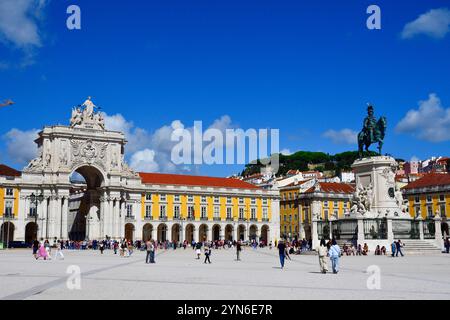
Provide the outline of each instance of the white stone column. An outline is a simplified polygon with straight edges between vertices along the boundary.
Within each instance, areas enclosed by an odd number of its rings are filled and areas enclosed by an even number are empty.
[[[441,223],[442,219],[438,213],[437,212],[434,218],[435,224],[435,240],[436,244],[440,250],[442,250],[444,246],[443,238],[442,236]]]
[[[225,238],[225,229],[226,225],[221,225],[220,228],[219,236],[220,240],[224,240]]]
[[[420,223],[418,223],[419,227],[419,238],[420,240],[424,240],[423,223],[423,218],[420,216],[415,219]]]
[[[62,210],[61,229],[61,233],[60,238],[64,240],[67,240],[68,238],[68,217],[69,209],[68,211],[69,198],[67,195],[63,200]]]
[[[106,224],[105,235],[107,235],[110,237],[114,236],[113,235],[113,230],[114,226],[113,222],[114,214],[114,200],[111,198],[109,198],[107,203],[106,216]]]
[[[311,229],[312,245],[312,249],[314,250],[319,246],[318,231],[318,226],[317,221],[313,216],[312,220]]]
[[[214,238],[214,233],[212,225],[210,225],[208,224],[207,240],[210,241],[212,241]]]
[[[125,201],[120,204],[120,217],[119,230],[119,234],[120,238],[124,238],[125,236],[125,218],[126,212]]]
[[[197,243],[198,241],[199,243],[199,227],[198,225],[194,225],[195,227],[193,234],[194,241]]]
[[[358,235],[357,236],[357,244],[361,244],[363,247],[365,239],[364,230],[364,221],[362,217],[358,217],[357,220]]]
[[[107,215],[106,213],[108,204],[107,199],[105,194],[104,192],[100,198],[100,215],[99,224],[100,230],[99,235],[99,239],[104,239],[106,232],[105,234],[107,227]]]
[[[47,215],[47,224],[48,232],[46,233],[48,237],[48,240],[51,241],[55,235],[55,225],[56,221],[55,206],[55,196],[53,195],[49,197],[49,205]]]
[[[166,222],[167,229],[166,236],[166,240],[170,242],[172,241],[172,225],[167,223]]]
[[[393,229],[392,219],[391,217],[387,217],[387,235],[389,245],[390,243],[391,245],[394,240],[394,236]]]
[[[42,215],[39,217],[43,219],[42,220],[40,228],[41,232],[41,236],[45,241],[47,234],[48,236],[47,224],[48,226],[49,212],[49,201],[50,201],[49,197],[45,197],[43,201],[42,202]]]
[[[118,240],[120,237],[120,199],[117,198],[114,202],[114,212],[113,221],[114,239]]]
[[[61,234],[62,222],[62,197],[60,196],[56,196],[54,200],[54,233],[52,237],[54,240],[54,237],[60,239]]]

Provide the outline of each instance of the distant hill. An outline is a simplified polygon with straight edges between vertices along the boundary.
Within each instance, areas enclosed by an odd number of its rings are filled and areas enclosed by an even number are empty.
[[[312,169],[323,172],[334,172],[335,175],[339,175],[341,171],[347,171],[351,170],[351,166],[356,159],[358,159],[358,151],[348,151],[332,155],[327,153],[319,152],[299,151],[289,155],[279,154],[280,167],[277,176],[284,175],[290,170],[294,170],[307,171]],[[241,176],[246,176],[257,173],[260,173],[260,169],[265,166],[258,160],[257,164],[247,164],[241,174]],[[377,152],[370,152],[369,156],[376,156]]]

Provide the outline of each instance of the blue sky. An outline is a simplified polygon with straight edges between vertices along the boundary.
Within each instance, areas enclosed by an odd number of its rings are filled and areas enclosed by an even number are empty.
[[[176,119],[191,128],[195,120],[202,120],[205,128],[215,122],[221,127],[280,129],[280,149],[320,151],[332,153],[357,149],[352,139],[361,128],[367,102],[373,102],[377,116],[384,115],[389,119],[384,151],[406,159],[448,155],[450,140],[450,14],[448,1],[265,1],[213,1],[209,0],[155,1],[90,1],[0,0],[0,100],[10,98],[17,103],[13,106],[0,108],[0,161],[20,169],[33,153],[32,146],[26,145],[32,130],[55,124],[68,124],[71,107],[83,102],[88,95],[110,116],[116,127],[128,129],[132,140],[138,141],[126,155],[130,161],[136,152],[151,150],[155,156],[151,164],[141,163],[142,167],[159,171],[181,171],[166,165],[167,157],[163,157],[165,132]],[[240,171],[241,165],[215,165],[198,167],[195,173],[221,176]],[[81,7],[81,30],[70,30],[66,28],[67,8],[71,3]],[[366,7],[376,3],[381,9],[381,30],[368,30]],[[19,24],[19,30],[10,27]]]

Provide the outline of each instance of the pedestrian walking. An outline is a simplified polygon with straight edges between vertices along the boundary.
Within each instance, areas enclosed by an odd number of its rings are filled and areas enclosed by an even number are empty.
[[[55,259],[56,261],[58,257],[61,257],[62,260],[64,260],[64,256],[62,251],[63,245],[62,247],[62,242],[58,241],[56,245],[57,246],[55,256],[54,260]]]
[[[147,240],[146,244],[145,242],[146,250],[146,260],[145,260],[147,264],[150,263],[150,259],[151,245],[151,241],[149,240]]]
[[[394,257],[395,257],[396,249],[397,246],[396,241],[393,241],[391,245],[391,256]]]
[[[279,251],[279,256],[281,267],[282,270],[284,268],[285,256],[286,250],[286,246],[283,240],[279,240],[278,243],[277,247]]]
[[[37,258],[37,254],[39,249],[39,242],[36,238],[33,242],[32,247],[33,254],[34,258]]]
[[[100,242],[99,248],[102,255],[103,255],[104,249],[104,243],[102,242]]]
[[[209,264],[211,264],[210,257],[212,252],[210,247],[205,247],[204,251],[205,257],[204,263],[206,264],[208,260]]]
[[[43,260],[47,260],[47,256],[50,260],[51,259],[46,249],[44,244],[40,244],[40,245],[37,255],[36,260],[37,260],[41,257],[45,259]]]
[[[398,240],[396,244],[396,257],[398,257],[399,252],[403,258],[403,256],[404,256],[401,250],[401,249],[403,246],[402,242],[400,241],[402,240]]]
[[[335,239],[332,239],[331,246],[328,253],[329,256],[332,264],[332,269],[334,274],[337,274],[339,270],[339,259],[341,255],[341,251],[340,248]]]
[[[318,248],[317,249],[318,254],[319,258],[320,271],[325,274],[326,273],[328,272],[328,267],[326,258],[327,256],[327,248],[326,244],[325,239],[322,239]]]
[[[240,261],[240,253],[242,250],[240,241],[238,241],[236,247],[237,262],[238,261]]]
[[[151,240],[150,251],[150,263],[155,263],[155,259],[156,245],[154,240]]]
[[[201,248],[202,244],[199,242],[197,242],[195,246],[196,249],[197,259],[200,260],[201,252]]]

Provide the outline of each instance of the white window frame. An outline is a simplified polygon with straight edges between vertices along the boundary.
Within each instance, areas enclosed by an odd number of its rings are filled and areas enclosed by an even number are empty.
[[[166,205],[160,205],[159,212],[159,217],[167,217]]]
[[[207,218],[207,207],[205,206],[201,206],[201,218]]]
[[[220,216],[220,207],[218,206],[214,206],[214,212],[213,214],[214,218],[219,218]]]
[[[133,217],[133,204],[131,203],[127,203],[126,208],[126,216],[129,217]]]
[[[152,217],[152,205],[150,204],[146,204],[145,207],[145,217],[148,218]]]
[[[232,207],[227,207],[226,210],[226,215],[227,219],[232,219],[233,216]]]
[[[180,218],[180,206],[178,205],[174,205],[174,218]]]

